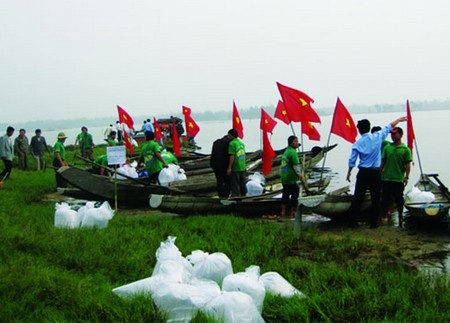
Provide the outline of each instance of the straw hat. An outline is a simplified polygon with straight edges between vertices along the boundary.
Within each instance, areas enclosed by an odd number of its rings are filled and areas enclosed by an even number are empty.
[[[61,133],[58,133],[57,139],[63,139],[67,138],[67,137],[64,132],[59,132]]]

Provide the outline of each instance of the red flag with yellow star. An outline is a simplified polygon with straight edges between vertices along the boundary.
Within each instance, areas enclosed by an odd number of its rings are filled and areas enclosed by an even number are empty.
[[[312,122],[302,122],[301,125],[302,133],[306,135],[307,135],[310,140],[320,141],[321,136],[317,129]]]
[[[162,133],[161,128],[155,117],[154,117],[153,121],[153,125],[155,136],[155,141],[157,141],[159,142],[162,138],[163,137]]]
[[[260,129],[267,132],[273,133],[273,130],[277,123],[264,109],[261,109],[261,116],[260,125]]]
[[[186,128],[186,133],[188,137],[194,138],[200,130],[200,128],[191,115],[191,110],[189,107],[183,106],[182,109],[184,116]]]
[[[235,102],[233,100],[233,105],[232,124],[232,128],[236,130],[237,130],[239,139],[243,139],[244,138],[243,125],[240,118],[239,113],[236,106]]]
[[[293,88],[288,87],[277,82],[277,85],[289,118],[290,122],[316,122],[320,124],[321,120],[317,112],[312,108],[311,104],[315,101],[305,93]]]
[[[280,120],[286,124],[288,125],[291,121],[288,116],[286,108],[284,104],[281,100],[279,100],[274,114],[274,117]]]
[[[119,122],[127,125],[129,129],[134,129],[134,122],[132,118],[123,108],[118,105],[117,105],[119,120]]]
[[[357,129],[351,115],[347,109],[338,97],[333,117],[331,130],[330,132],[335,134],[352,143],[356,142],[357,133]]]

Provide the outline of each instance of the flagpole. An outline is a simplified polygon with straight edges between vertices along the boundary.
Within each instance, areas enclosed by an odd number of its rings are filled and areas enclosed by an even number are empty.
[[[331,136],[331,132],[330,132],[328,137],[326,146],[324,147],[323,148],[323,154],[324,154],[322,166],[319,181],[319,189],[321,188],[321,184],[323,176],[325,161],[326,163],[326,155],[327,157],[326,147],[330,146],[329,145],[330,140]]]
[[[420,177],[422,180],[423,176],[423,172],[420,158],[419,153],[419,151],[416,139],[414,137],[414,140],[416,152],[417,157],[419,165],[420,174],[422,175]]]

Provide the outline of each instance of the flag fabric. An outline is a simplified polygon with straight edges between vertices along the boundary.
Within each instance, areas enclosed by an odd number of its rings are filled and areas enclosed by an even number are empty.
[[[264,109],[261,109],[261,116],[260,125],[260,129],[267,132],[273,133],[273,130],[277,123],[277,121],[272,118]]]
[[[333,117],[332,124],[330,132],[335,134],[352,143],[356,142],[357,133],[357,129],[351,115],[347,109],[338,97]]]
[[[307,135],[310,140],[320,141],[321,136],[320,134],[312,122],[302,122],[301,125],[301,129],[303,134]]]
[[[133,155],[133,146],[129,133],[126,131],[123,132],[124,143],[125,147],[129,150],[130,157],[131,156]]]
[[[408,99],[406,103],[407,121],[407,145],[410,150],[411,150],[411,155],[413,149],[415,137],[415,133],[414,133],[412,117],[410,109],[409,101]]]
[[[200,130],[200,128],[194,120],[190,115],[185,115],[186,133],[188,137],[194,138]]]
[[[191,113],[191,109],[189,107],[183,106],[182,107],[182,111],[183,115],[190,115]]]
[[[286,124],[288,125],[291,121],[288,116],[286,108],[284,104],[281,100],[279,100],[275,111],[274,117],[280,120]]]
[[[263,140],[262,161],[262,169],[264,176],[267,176],[270,172],[272,168],[272,160],[276,155],[271,145],[270,141],[268,137],[268,133],[267,132],[263,130]]]
[[[119,118],[119,122],[122,124],[128,125],[127,126],[128,128],[134,130],[134,122],[132,118],[123,108],[118,105],[117,106]]]
[[[180,145],[180,141],[176,125],[175,119],[173,117],[172,120],[172,142],[173,146],[172,147],[174,154],[178,157],[182,156],[181,155]]]
[[[321,120],[317,112],[310,105],[315,101],[305,93],[293,88],[288,87],[277,82],[277,85],[289,118],[290,122],[316,122],[320,124]]]
[[[233,105],[232,124],[232,128],[236,130],[237,130],[239,139],[243,139],[244,138],[243,125],[238,111],[236,105],[234,101],[233,100]]]
[[[153,125],[155,136],[155,141],[159,141],[158,142],[162,139],[163,136],[162,133],[161,128],[155,117],[153,119]]]

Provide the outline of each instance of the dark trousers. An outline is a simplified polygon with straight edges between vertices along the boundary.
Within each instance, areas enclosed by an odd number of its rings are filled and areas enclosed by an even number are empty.
[[[370,190],[371,200],[371,208],[369,222],[370,226],[376,226],[378,222],[378,218],[380,213],[381,207],[381,200],[380,202],[382,184],[381,177],[381,173],[379,169],[360,168],[357,175],[355,190],[352,201],[349,211],[350,221],[354,225],[356,222],[363,202],[368,188]]]
[[[62,177],[58,171],[58,168],[62,167],[57,158],[54,158],[52,164],[55,168],[55,172],[56,186],[60,188],[66,188],[68,185],[67,181]]]
[[[297,207],[298,203],[299,192],[300,190],[298,185],[296,184],[283,184],[282,196],[281,201],[283,205],[294,207]]]
[[[230,181],[231,197],[234,197],[245,196],[247,192],[246,185],[245,171],[241,171],[243,172],[231,172],[230,177]]]
[[[13,166],[12,160],[7,160],[3,159],[4,166],[5,166],[4,170],[0,173],[0,182],[5,176],[5,179],[9,178],[12,170],[12,166]]]
[[[226,173],[226,168],[224,169],[213,169],[214,171],[215,176],[216,180],[216,184],[217,192],[219,197],[228,198],[230,194],[230,181],[229,177]]]
[[[391,202],[395,202],[398,210],[402,210],[404,203],[404,198],[403,196],[405,184],[401,182],[386,181],[382,181],[382,200],[381,205],[384,211],[393,203]]]

